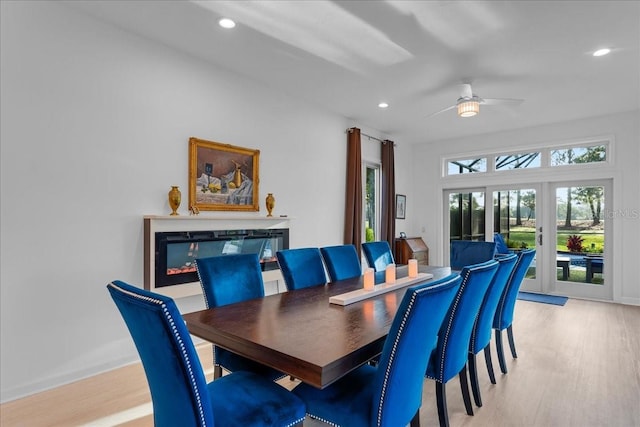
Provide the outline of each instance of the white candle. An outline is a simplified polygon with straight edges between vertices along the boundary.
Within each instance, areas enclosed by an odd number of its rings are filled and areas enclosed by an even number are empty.
[[[408,262],[408,277],[413,278],[417,277],[418,273],[418,263],[416,259],[409,259]]]
[[[396,280],[396,268],[395,264],[390,264],[386,267],[385,274],[385,282],[388,283],[394,283]]]
[[[365,290],[370,291],[374,289],[375,280],[374,277],[374,269],[372,268],[367,268],[364,273],[363,277],[364,287]]]

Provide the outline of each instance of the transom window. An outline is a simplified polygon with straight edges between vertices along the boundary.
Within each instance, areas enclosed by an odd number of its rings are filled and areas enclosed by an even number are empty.
[[[453,160],[448,162],[448,175],[465,174],[469,173],[486,172],[487,164],[486,158],[476,158],[478,159],[457,160]]]
[[[569,167],[584,164],[602,163],[607,162],[610,145],[609,141],[598,141],[566,145],[559,144],[555,147],[541,148],[513,153],[508,152],[474,156],[460,159],[454,158],[444,159],[445,168],[444,172],[445,176],[456,176],[481,173],[513,173],[517,170],[540,168]]]
[[[551,166],[557,166],[589,163],[602,162],[606,161],[606,145],[600,144],[599,145],[583,146],[551,150],[550,156]]]
[[[540,152],[530,152],[532,153],[513,154],[496,156],[495,167],[496,171],[517,169],[534,168],[540,167]]]

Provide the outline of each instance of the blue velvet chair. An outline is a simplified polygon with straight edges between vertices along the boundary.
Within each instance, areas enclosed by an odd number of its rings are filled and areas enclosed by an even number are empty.
[[[387,241],[377,241],[373,242],[362,243],[362,249],[369,266],[377,272],[386,270],[387,265],[395,263],[394,258],[389,245]]]
[[[451,306],[445,317],[438,335],[437,344],[430,357],[425,376],[436,381],[436,397],[440,426],[449,426],[446,398],[445,384],[452,378],[458,374],[467,415],[474,415],[467,382],[466,365],[471,333],[482,302],[489,286],[498,268],[498,261],[492,260],[484,263],[463,267],[461,272],[462,282]]]
[[[196,259],[195,261],[197,273],[200,281],[207,308],[218,307],[251,299],[264,297],[264,286],[261,269],[257,252],[249,254],[241,254],[225,255]],[[222,369],[232,372],[248,370],[262,375],[272,380],[283,378],[285,374],[224,349],[214,345],[213,349],[214,365],[214,379],[222,377]]]
[[[279,265],[285,281],[286,286],[289,291],[300,289],[311,286],[322,285],[326,284],[326,276],[321,254],[319,248],[301,248],[297,249],[280,250],[276,254]]]
[[[364,365],[324,389],[320,389],[304,384],[297,385],[292,391],[307,404],[307,414],[311,417],[335,426],[361,427],[382,426],[404,426],[410,423],[412,427],[419,426],[419,412],[422,402],[423,378],[428,358],[445,315],[460,285],[461,279],[459,275],[454,274],[439,280],[408,288],[395,315],[388,334],[377,366]]]
[[[509,254],[498,258],[499,265],[491,283],[484,298],[472,331],[468,356],[468,367],[472,392],[476,406],[481,407],[482,403],[477,371],[476,356],[480,351],[484,351],[485,360],[491,383],[496,384],[491,357],[490,345],[493,321],[498,303],[514,268],[518,257],[514,254]]]
[[[508,247],[503,237],[500,233],[494,233],[494,243],[496,244],[495,249],[496,254],[502,255],[507,254],[509,254],[514,253]]]
[[[140,356],[148,382],[152,398],[154,422],[155,427],[228,426],[278,426],[301,425],[305,417],[305,405],[299,398],[278,384],[252,372],[235,372],[207,384],[198,356],[188,331],[173,299],[129,285],[120,281],[113,281],[107,287],[129,330]]]
[[[320,248],[321,253],[326,265],[331,282],[362,276],[362,270],[359,256],[354,245],[339,245]]]
[[[516,264],[498,304],[493,322],[493,329],[495,330],[496,346],[499,362],[502,373],[507,373],[507,369],[504,354],[502,339],[502,331],[506,328],[510,347],[513,358],[517,357],[512,327],[515,305],[519,289],[536,252],[534,249],[520,251]]]
[[[466,266],[485,262],[493,259],[495,255],[495,242],[460,240],[455,240],[450,242],[450,267],[455,270],[460,270]]]

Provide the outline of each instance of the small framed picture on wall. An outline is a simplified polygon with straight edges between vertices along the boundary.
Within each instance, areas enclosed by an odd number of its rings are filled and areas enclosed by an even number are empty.
[[[397,194],[396,197],[396,211],[395,215],[396,219],[405,219],[406,215],[406,195]]]

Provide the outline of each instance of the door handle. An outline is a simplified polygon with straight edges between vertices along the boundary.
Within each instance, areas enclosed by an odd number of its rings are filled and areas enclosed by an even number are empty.
[[[538,236],[538,243],[541,247],[543,243],[543,236],[541,232]]]

